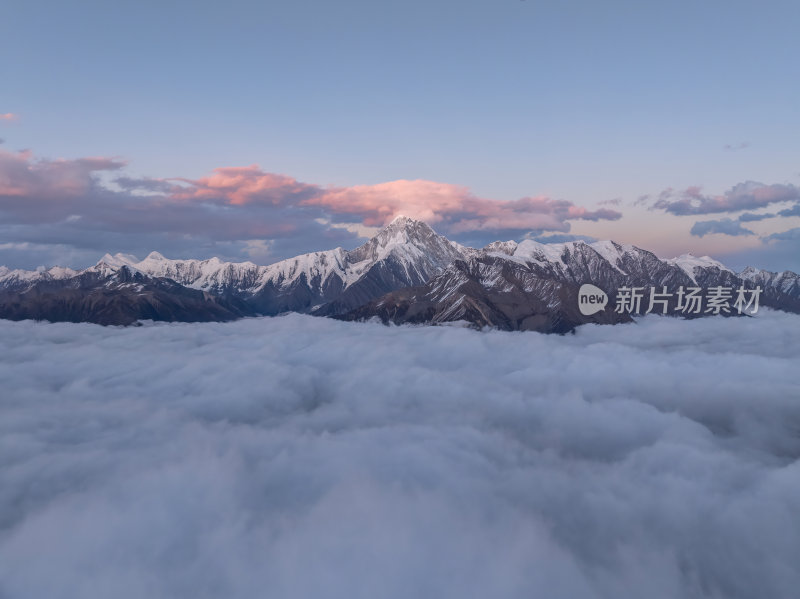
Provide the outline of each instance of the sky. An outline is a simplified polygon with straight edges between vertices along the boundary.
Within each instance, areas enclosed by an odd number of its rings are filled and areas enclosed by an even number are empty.
[[[170,257],[211,257],[268,263],[300,253],[340,246],[351,248],[399,213],[418,218],[457,241],[478,246],[497,239],[615,239],[670,257],[687,252],[710,255],[736,268],[800,269],[800,115],[796,59],[800,54],[800,5],[793,1],[623,2],[492,0],[377,2],[114,2],[49,2],[13,0],[4,4],[0,37],[0,262],[12,267],[91,264],[108,251],[145,255],[154,249]]]
[[[565,336],[434,327],[390,327],[297,315],[206,324],[153,323],[121,328],[83,324],[0,321],[0,561],[0,596],[24,599],[275,597],[421,598],[694,599],[714,597],[780,599],[795,596],[798,586],[800,463],[800,384],[797,377],[798,315],[761,310],[755,318],[674,319],[655,316],[618,326],[587,325]]]

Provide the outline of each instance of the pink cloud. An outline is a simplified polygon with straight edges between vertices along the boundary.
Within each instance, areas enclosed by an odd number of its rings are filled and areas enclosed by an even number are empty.
[[[493,200],[474,196],[467,187],[424,180],[399,180],[370,186],[357,186],[340,189],[330,189],[305,201],[304,204],[322,206],[336,214],[350,214],[360,217],[365,225],[378,226],[385,224],[397,215],[402,214],[425,221],[433,225],[443,223],[451,233],[491,230],[569,230],[566,220],[583,219],[616,219],[622,216],[618,212],[606,209],[590,211],[563,200],[555,200],[546,196],[528,197],[510,201]]]
[[[399,180],[380,184],[355,186],[344,188],[330,188],[304,202],[305,204],[324,207],[337,214],[359,215],[366,226],[380,226],[392,220],[395,216],[402,214],[434,224],[442,221],[443,215],[463,211],[465,205],[476,200],[466,187],[423,180]]]
[[[604,208],[592,211],[565,201],[542,196],[503,202],[479,197],[463,186],[424,180],[401,180],[372,185],[328,187],[301,182],[289,176],[266,172],[255,166],[218,168],[202,178],[133,178],[120,173],[109,187],[100,174],[121,170],[126,164],[116,158],[39,159],[30,152],[0,152],[0,226],[10,226],[21,241],[43,238],[81,246],[109,244],[108,240],[159,239],[163,247],[211,247],[216,243],[237,243],[268,239],[276,242],[275,251],[289,256],[305,251],[355,243],[358,235],[342,224],[381,226],[400,213],[426,221],[443,233],[483,239],[501,235],[519,236],[530,231],[569,231],[571,219],[617,219],[620,213]]]
[[[13,120],[17,120],[19,117],[17,114],[13,113],[4,113],[0,114],[0,120],[5,120],[9,121]]]
[[[565,231],[569,229],[568,220],[584,219],[589,220],[618,219],[622,214],[610,209],[591,211],[564,200],[556,200],[544,196],[524,198],[512,201],[500,201],[477,197],[465,186],[425,180],[398,180],[377,184],[346,187],[325,187],[299,182],[291,177],[265,172],[253,164],[247,167],[217,168],[210,176],[195,180],[175,179],[186,185],[174,189],[170,197],[180,200],[203,200],[238,205],[264,203],[276,206],[293,205],[318,208],[333,216],[349,216],[366,226],[382,226],[400,214],[423,220],[432,225],[441,225],[451,233],[490,230],[548,230]]]
[[[195,180],[176,178],[171,180],[186,183],[188,187],[176,188],[171,194],[174,199],[183,200],[221,200],[234,205],[242,205],[256,202],[277,205],[284,203],[286,199],[313,188],[287,176],[263,172],[256,164],[245,167],[226,167],[214,169],[212,175]]]
[[[101,171],[111,171],[123,168],[127,163],[113,158],[91,157],[72,160],[61,159],[51,160],[35,160],[30,151],[12,152],[0,150],[0,196],[34,198],[42,200],[72,198],[86,193],[95,183],[95,173]]]

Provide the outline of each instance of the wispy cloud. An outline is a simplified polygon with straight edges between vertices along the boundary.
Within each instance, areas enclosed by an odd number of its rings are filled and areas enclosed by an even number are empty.
[[[739,151],[747,148],[751,145],[748,141],[744,141],[736,144],[726,144],[724,147],[725,150],[730,151]]]
[[[0,113],[0,121],[4,121],[2,120],[8,121],[17,120],[19,117],[19,115],[12,113],[8,112],[10,113]]]
[[[781,216],[787,217],[796,216],[800,216],[800,203],[798,203],[793,206],[789,208],[782,210],[778,213]]]
[[[738,218],[738,222],[752,222],[759,221],[771,218],[775,218],[776,214],[770,213],[742,213]]]
[[[23,198],[30,202],[39,204],[51,202],[61,202],[84,195],[97,184],[94,176],[97,172],[118,170],[126,166],[126,162],[113,158],[93,157],[70,160],[36,160],[31,151],[26,151],[14,153],[0,150],[0,198]],[[31,209],[36,210],[38,206],[32,205]]]
[[[703,221],[696,222],[692,227],[690,231],[691,235],[699,237],[709,234],[722,234],[732,236],[740,236],[755,235],[754,232],[743,227],[739,220],[726,219]]]
[[[791,184],[778,184],[766,185],[762,183],[748,181],[736,185],[721,195],[710,195],[702,193],[702,187],[690,187],[682,191],[677,191],[671,188],[662,191],[651,207],[677,215],[695,215],[730,212],[742,210],[751,210],[765,207],[775,203],[793,201],[800,201],[800,188]]]
[[[765,238],[769,241],[791,241],[800,242],[800,226],[786,231],[775,233],[770,235]]]

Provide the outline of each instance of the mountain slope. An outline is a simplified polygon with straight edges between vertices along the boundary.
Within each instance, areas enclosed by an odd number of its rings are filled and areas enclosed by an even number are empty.
[[[777,308],[800,313],[800,275],[789,271],[778,273],[748,267],[738,274],[742,280],[749,282],[752,286],[759,285],[763,290],[762,295],[764,299],[764,305],[772,306]]]
[[[170,279],[150,277],[127,266],[114,266],[101,261],[98,265],[85,270],[73,277],[57,279],[41,277],[23,289],[7,289],[0,293],[0,318],[15,320],[27,319],[74,322],[89,322],[106,325],[129,325],[141,320],[195,322],[231,320],[255,314],[247,304],[226,299],[206,292],[187,288]]]
[[[40,269],[32,271],[28,271],[17,269],[11,270],[4,266],[0,266],[0,290],[23,290],[40,281],[56,281],[70,278],[79,274],[79,271],[68,268],[55,266],[48,269]]]
[[[646,250],[609,241],[588,244],[582,241],[554,244],[543,244],[528,240],[522,242],[494,242],[463,260],[456,261],[441,275],[434,277],[426,285],[387,294],[340,316],[346,320],[363,320],[377,317],[384,322],[403,323],[436,323],[463,320],[479,327],[488,325],[511,330],[536,330],[544,332],[564,332],[586,322],[614,323],[628,321],[631,315],[644,314],[651,310],[691,318],[707,316],[705,308],[698,313],[680,310],[678,290],[699,287],[704,294],[719,286],[735,291],[739,288],[751,289],[758,284],[762,286],[761,305],[800,313],[800,279],[793,273],[768,273],[754,269],[747,270],[740,276],[711,258],[687,255],[664,261]],[[609,301],[603,310],[586,317],[578,309],[578,291],[583,284],[593,284],[606,292]],[[616,311],[619,289],[638,288],[643,291],[640,303],[620,312]],[[650,301],[651,287],[658,291],[667,290],[666,305]],[[734,309],[722,316],[738,314]]]
[[[432,276],[439,273],[455,259],[462,256],[460,246],[435,233],[427,224],[400,216],[360,247],[347,252],[341,248],[302,255],[267,266],[259,266],[250,262],[238,263],[224,262],[216,258],[205,260],[170,260],[155,251],[142,261],[126,255],[104,256],[103,261],[109,264],[125,265],[154,277],[167,277],[187,287],[245,300],[260,314],[272,315],[288,311],[309,312],[316,309],[319,314],[336,314],[353,308],[390,291],[424,283]]]
[[[376,317],[386,323],[420,323],[435,324],[464,321],[478,327],[488,326],[506,330],[523,330],[556,333],[569,332],[579,325],[591,322],[602,324],[629,322],[632,318],[626,314],[618,314],[611,310],[605,310],[591,316],[583,316],[578,309],[579,285],[538,276],[523,264],[491,254],[485,254],[465,260],[456,260],[445,271],[422,286],[395,291],[341,316],[345,320],[362,320]]]
[[[377,235],[361,246],[347,253],[346,280],[339,297],[314,312],[319,315],[334,315],[346,312],[388,292],[422,284],[441,272],[455,260],[464,257],[460,247],[434,232],[427,224],[404,217],[398,217]]]

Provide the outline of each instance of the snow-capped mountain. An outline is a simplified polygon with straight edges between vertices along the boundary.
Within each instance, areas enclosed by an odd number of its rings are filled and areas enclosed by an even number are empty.
[[[168,259],[155,251],[139,262],[134,256],[124,254],[106,255],[101,258],[100,263],[118,266],[124,265],[150,276],[167,278],[191,288],[220,294],[231,291],[242,293],[255,290],[259,285],[261,276],[267,267],[257,265],[251,262],[233,263],[214,258],[204,260],[190,259],[186,260]]]
[[[90,322],[109,325],[128,325],[143,320],[193,322],[212,321],[225,321],[253,315],[254,311],[245,303],[183,286],[168,278],[151,277],[126,265],[110,264],[101,260],[97,265],[76,273],[72,276],[56,278],[48,271],[39,272],[39,276],[27,277],[24,286],[8,286],[0,290],[0,318],[19,320],[29,319],[74,322]]]
[[[682,256],[665,260],[637,247],[609,241],[545,244],[530,240],[494,242],[481,249],[466,248],[435,233],[426,223],[399,216],[369,241],[350,251],[339,248],[306,254],[263,267],[250,262],[233,263],[214,258],[203,260],[171,260],[154,251],[142,260],[127,254],[105,255],[96,265],[82,271],[56,267],[27,272],[0,267],[0,317],[72,320],[125,324],[144,318],[172,320],[223,320],[250,315],[273,315],[290,310],[351,319],[378,317],[385,321],[438,323],[463,320],[479,326],[564,332],[584,322],[622,322],[630,317],[614,313],[610,307],[587,318],[577,312],[578,287],[588,282],[606,291],[613,308],[617,290],[623,287],[732,287],[762,287],[761,305],[800,312],[800,277],[793,272],[775,273],[749,268],[738,274],[709,257]]]
[[[401,216],[360,247],[347,252],[341,248],[305,254],[266,266],[258,266],[251,262],[233,263],[213,258],[206,260],[171,260],[154,251],[140,262],[128,254],[105,255],[100,262],[112,265],[125,265],[154,277],[165,277],[191,288],[245,300],[260,313],[270,315],[288,311],[309,311],[324,308],[326,314],[333,314],[348,310],[395,289],[421,284],[440,272],[457,257],[462,257],[460,246],[435,233],[427,224]]]
[[[385,322],[435,323],[465,321],[481,327],[487,325],[510,330],[538,330],[544,332],[564,332],[586,322],[621,322],[629,319],[629,315],[614,313],[618,290],[622,288],[666,289],[674,294],[666,300],[666,313],[675,313],[678,309],[677,289],[696,287],[706,290],[720,286],[733,289],[762,285],[761,305],[800,313],[800,286],[794,273],[775,274],[750,268],[739,275],[709,257],[696,257],[689,254],[665,261],[646,250],[610,241],[545,244],[527,240],[522,242],[495,242],[452,263],[444,272],[417,288],[399,290],[376,299],[341,316],[348,320],[378,318]],[[577,308],[579,288],[584,284],[595,285],[607,293],[609,302],[605,309],[590,316],[582,315]],[[646,298],[632,314],[646,313],[649,306]],[[707,315],[688,312],[684,315],[691,318]]]
[[[453,260],[463,257],[462,247],[437,234],[425,223],[404,217],[398,217],[374,237],[360,247],[346,253],[346,267],[341,290],[338,296],[325,305],[317,307],[316,313],[323,315],[341,314],[394,290],[423,284],[433,276],[442,272]]]
[[[25,289],[35,282],[45,280],[58,280],[67,279],[75,276],[80,273],[74,269],[55,266],[48,269],[43,268],[31,271],[16,269],[12,270],[4,266],[0,266],[0,290]]]
[[[767,305],[773,305],[789,311],[800,312],[800,275],[789,271],[778,273],[747,267],[738,276],[742,279],[762,288]]]
[[[339,317],[346,320],[363,320],[377,317],[384,322],[439,324],[449,322],[467,322],[478,327],[488,326],[506,330],[530,330],[561,333],[570,331],[580,324],[591,322],[606,324],[629,322],[632,318],[626,314],[618,314],[611,310],[604,310],[587,318],[580,314],[577,301],[580,285],[553,277],[539,277],[525,262],[492,252],[487,252],[465,259],[457,259],[441,274],[434,277],[423,286],[401,289],[374,300]]]

